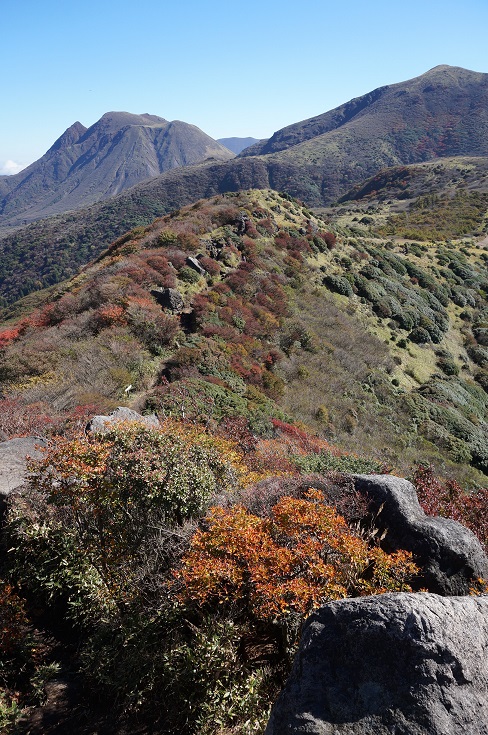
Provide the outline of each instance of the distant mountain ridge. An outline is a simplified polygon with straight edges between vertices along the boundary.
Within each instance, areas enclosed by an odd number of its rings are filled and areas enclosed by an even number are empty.
[[[361,188],[364,183],[386,168],[408,166],[457,157],[483,160],[472,165],[483,175],[488,155],[488,75],[456,67],[439,66],[418,77],[398,84],[381,87],[324,114],[284,128],[266,141],[259,142],[235,157],[225,148],[222,156],[230,160],[209,160],[189,166],[180,166],[143,181],[116,195],[78,211],[43,220],[12,232],[7,229],[14,215],[0,217],[0,231],[4,236],[0,242],[0,297],[9,302],[70,275],[127,230],[200,199],[227,192],[269,188],[303,200],[309,207],[328,205]],[[170,123],[148,115],[141,129],[153,131]],[[76,124],[63,135],[85,141],[89,133]],[[385,190],[397,179],[397,172],[387,174]],[[0,191],[4,179],[18,180],[27,172],[22,172],[15,177],[0,177]],[[61,214],[69,197],[54,204]],[[3,199],[11,206],[16,195],[14,191]],[[447,182],[451,176],[449,164],[446,169]],[[28,176],[23,187],[31,185]],[[35,219],[32,206],[28,214]],[[484,191],[486,178],[479,188]]]
[[[294,124],[276,132],[269,140],[252,146],[241,153],[240,158],[264,156],[269,166],[294,165],[298,175],[288,181],[279,175],[275,187],[302,198],[309,204],[329,203],[383,168],[421,162],[448,156],[488,156],[488,75],[442,64],[415,78],[398,84],[381,87],[322,115]]]
[[[209,158],[224,161],[234,157],[230,151],[195,126],[179,121],[169,121],[151,114],[134,115],[126,112],[109,112],[88,129],[78,121],[65,131],[44,156],[16,175],[2,178],[0,182],[0,217],[10,224],[16,224],[83,207],[113,196],[138,183],[177,167],[197,163]]]
[[[77,209],[118,194],[123,190],[153,177],[164,177],[168,171],[212,158],[222,163],[215,171],[219,183],[209,188],[235,190],[267,186],[304,200],[311,207],[330,203],[383,168],[421,162],[448,156],[488,156],[488,75],[442,64],[418,77],[397,84],[380,87],[323,114],[288,126],[276,132],[270,139],[252,144],[239,152],[240,166],[228,160],[234,156],[228,149],[193,126],[176,121],[170,122],[152,115],[132,115],[128,113],[107,113],[88,130],[75,122],[40,160],[15,176],[0,177],[0,228],[16,226],[47,216]],[[193,195],[191,180],[182,170],[182,181],[176,186],[182,203],[188,203]],[[236,150],[247,139],[223,139]]]
[[[239,137],[231,137],[227,138],[220,138],[216,140],[234,153],[237,154],[241,153],[242,151],[252,145],[262,142],[257,139],[250,137],[241,138]]]
[[[246,149],[242,156],[266,155],[284,151],[324,135],[348,128],[360,135],[363,140],[379,133],[391,146],[392,153],[405,158],[417,158],[422,155],[424,161],[432,155],[488,155],[488,74],[445,65],[440,65],[419,76],[408,81],[381,87],[323,114],[288,126],[274,133],[270,139],[258,143]],[[411,163],[415,160],[402,160],[397,163]]]

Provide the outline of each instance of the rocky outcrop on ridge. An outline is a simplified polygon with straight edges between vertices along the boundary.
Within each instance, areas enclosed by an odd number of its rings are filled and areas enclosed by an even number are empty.
[[[442,597],[428,593],[393,593],[384,595],[335,601],[324,606],[308,619],[291,676],[272,712],[265,735],[392,735],[488,735],[488,597]]]
[[[475,535],[461,524],[450,519],[426,515],[419,504],[414,486],[404,479],[388,475],[355,475],[354,480],[356,490],[371,500],[376,525],[387,532],[383,544],[387,551],[405,549],[412,552],[415,560],[422,570],[418,582],[419,587],[443,595],[462,595],[469,594],[473,581],[479,578],[488,579],[488,558]]]
[[[171,288],[159,288],[150,290],[151,294],[164,309],[168,309],[174,313],[180,313],[184,308],[184,300],[181,294],[177,289]]]

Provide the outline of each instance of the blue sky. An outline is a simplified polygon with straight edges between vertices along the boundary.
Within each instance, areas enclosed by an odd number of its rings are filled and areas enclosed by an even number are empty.
[[[488,72],[488,1],[412,0],[400,3],[390,0],[352,0],[342,3],[325,0],[304,0],[287,3],[283,0],[251,0],[247,2],[168,0],[86,0],[76,3],[65,0],[2,0],[0,7],[0,54],[3,100],[0,113],[0,173],[10,173],[40,157],[76,119],[89,127],[110,109],[153,113],[169,120],[178,119],[195,124],[213,137],[242,136],[267,137],[283,126],[319,114],[379,86],[399,82],[418,75],[441,63]]]

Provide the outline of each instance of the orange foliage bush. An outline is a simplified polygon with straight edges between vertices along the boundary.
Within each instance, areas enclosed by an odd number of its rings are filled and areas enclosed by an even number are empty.
[[[98,328],[103,328],[111,326],[115,324],[125,324],[126,320],[124,314],[124,310],[121,305],[108,304],[101,307],[95,312],[94,319]]]
[[[392,590],[410,590],[407,581],[417,570],[409,552],[401,551],[388,555],[379,548],[369,548],[365,540],[352,532],[343,517],[325,502],[321,491],[311,489],[305,498],[282,497],[275,505],[270,518],[260,518],[239,505],[228,510],[217,506],[211,510],[207,520],[208,529],[196,532],[176,578],[185,585],[180,597],[186,601],[194,601],[201,605],[211,603],[236,605],[250,615],[262,620],[277,619],[293,611],[304,616],[327,600],[356,595],[380,593]]]
[[[18,326],[2,330],[0,333],[0,349],[7,346],[11,342],[18,338],[21,332],[21,328]]]

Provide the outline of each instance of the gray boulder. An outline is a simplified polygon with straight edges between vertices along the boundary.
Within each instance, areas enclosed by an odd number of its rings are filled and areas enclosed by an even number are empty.
[[[47,447],[47,441],[40,437],[23,437],[9,440],[0,443],[0,495],[8,495],[13,491],[23,486],[28,474],[26,457],[29,456],[34,459],[39,458],[42,454],[42,448]]]
[[[128,421],[136,421],[143,424],[148,427],[152,428],[156,428],[160,426],[160,422],[155,414],[144,416],[129,408],[125,407],[119,407],[107,416],[101,415],[94,416],[89,422],[85,428],[88,433],[93,432],[102,433],[109,430],[115,424]]]
[[[186,264],[192,268],[202,276],[204,276],[207,272],[203,266],[201,264],[198,259],[191,257],[193,256],[188,256],[186,259]]]
[[[39,458],[42,454],[42,448],[47,446],[47,441],[39,437],[22,437],[0,442],[0,516],[4,514],[6,498],[10,493],[23,487],[28,476],[27,461],[27,455],[34,459]]]
[[[184,300],[181,294],[177,289],[169,288],[164,288],[160,289],[154,289],[150,291],[151,294],[162,307],[176,313],[181,312],[184,308]]]
[[[376,525],[387,533],[383,543],[387,551],[405,549],[413,553],[415,560],[422,570],[418,583],[419,587],[443,595],[460,595],[469,594],[473,580],[480,577],[488,579],[488,558],[475,535],[469,530],[454,520],[426,515],[420,506],[414,486],[406,480],[388,475],[355,475],[354,480],[356,490],[370,498],[372,502]]]
[[[308,619],[290,678],[272,711],[266,735],[425,735],[488,735],[488,596],[480,597],[447,598],[427,593],[394,593],[384,595],[336,601],[326,605]]]

